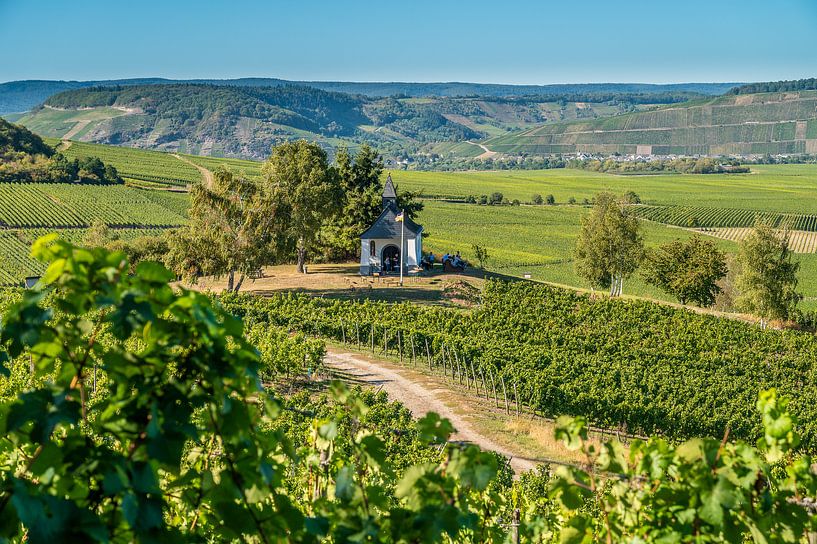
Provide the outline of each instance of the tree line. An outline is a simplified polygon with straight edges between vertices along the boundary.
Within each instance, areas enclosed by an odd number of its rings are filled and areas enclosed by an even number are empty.
[[[760,317],[762,327],[770,320],[791,320],[797,317],[797,305],[803,296],[797,291],[799,263],[794,261],[787,234],[778,232],[766,223],[758,223],[749,236],[740,242],[739,252],[729,267],[725,253],[717,248],[716,244],[697,235],[685,240],[678,240],[650,249],[645,249],[638,219],[632,212],[632,195],[619,198],[611,193],[599,193],[590,213],[582,218],[581,228],[574,252],[576,273],[594,288],[610,289],[610,296],[622,295],[624,280],[640,268],[643,280],[677,299],[682,304],[692,303],[701,306],[712,306],[729,281],[736,292],[732,301],[736,309]]]
[[[112,165],[104,164],[98,157],[83,157],[71,160],[48,145],[41,138],[24,127],[10,123],[0,118],[0,182],[50,182],[119,183],[123,182],[116,169]]]

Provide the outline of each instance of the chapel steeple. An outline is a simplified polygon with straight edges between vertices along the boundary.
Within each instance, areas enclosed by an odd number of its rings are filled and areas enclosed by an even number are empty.
[[[384,209],[390,206],[394,206],[396,209],[397,203],[397,198],[395,189],[392,180],[391,175],[389,174],[385,183],[384,190],[382,196],[383,207]]]

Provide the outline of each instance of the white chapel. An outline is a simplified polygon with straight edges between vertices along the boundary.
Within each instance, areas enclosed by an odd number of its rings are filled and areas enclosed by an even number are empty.
[[[422,258],[422,235],[423,227],[414,222],[406,214],[403,221],[398,221],[398,216],[402,211],[398,209],[396,191],[389,173],[382,196],[383,210],[377,219],[361,236],[361,250],[360,275],[370,275],[374,273],[387,274],[391,273],[399,274],[400,255],[403,251],[403,272],[407,274],[417,270]]]

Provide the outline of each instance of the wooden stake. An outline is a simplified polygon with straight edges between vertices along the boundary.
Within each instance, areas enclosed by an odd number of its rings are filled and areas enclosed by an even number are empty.
[[[514,385],[514,398],[516,405],[516,417],[519,418],[520,412],[520,403],[517,390],[517,383],[515,380]]]
[[[496,386],[492,371],[489,367],[489,375],[492,385],[495,403],[495,407],[499,407],[498,403],[498,399]]]
[[[401,332],[398,328],[397,339],[398,337],[398,343],[399,359],[401,364],[403,363],[403,359],[402,340]]]
[[[502,387],[504,400],[505,402],[506,412],[509,416],[510,413],[508,400],[506,388],[504,380],[504,376],[500,376],[501,380]]]

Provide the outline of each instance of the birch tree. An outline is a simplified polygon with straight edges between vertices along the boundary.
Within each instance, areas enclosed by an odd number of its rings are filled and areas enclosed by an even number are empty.
[[[617,199],[612,193],[604,192],[596,196],[594,207],[590,213],[581,219],[581,229],[574,253],[576,273],[596,288],[610,288],[610,296],[621,296],[623,289],[623,281],[636,270],[644,253],[643,240],[638,219],[630,213],[628,203],[623,199]]]

